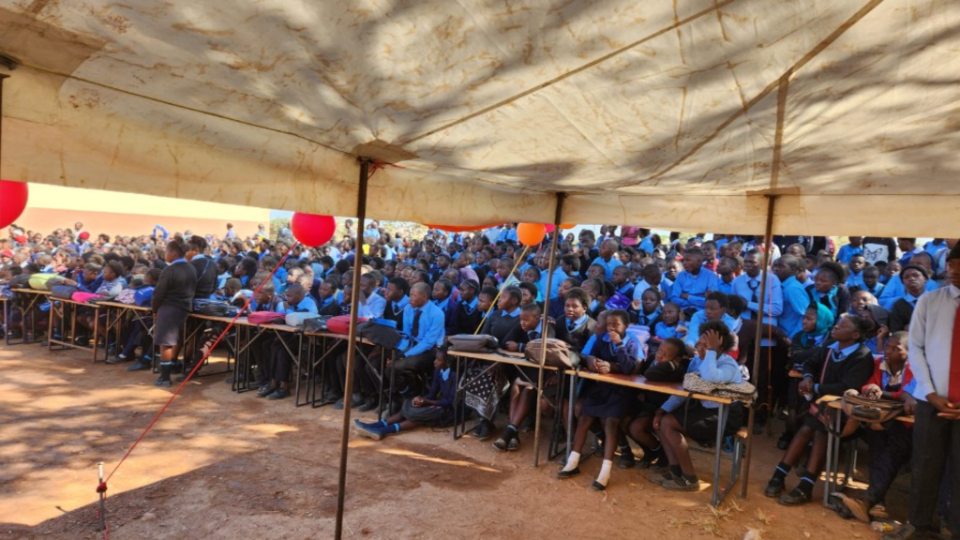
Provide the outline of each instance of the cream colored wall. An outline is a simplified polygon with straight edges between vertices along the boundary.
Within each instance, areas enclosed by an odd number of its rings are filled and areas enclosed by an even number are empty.
[[[28,204],[28,208],[74,210],[90,212],[106,212],[124,214],[141,214],[164,217],[219,219],[226,221],[249,221],[267,224],[269,220],[269,209],[258,208],[210,202],[117,192],[95,190],[31,183]]]

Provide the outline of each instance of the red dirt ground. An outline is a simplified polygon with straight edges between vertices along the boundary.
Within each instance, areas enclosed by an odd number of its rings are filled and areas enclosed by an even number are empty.
[[[770,436],[759,437],[748,499],[732,497],[717,514],[708,507],[709,491],[675,495],[647,482],[645,471],[615,469],[607,493],[597,493],[588,488],[601,463],[596,457],[586,462],[582,477],[562,482],[555,480],[555,463],[532,467],[532,434],[524,434],[522,451],[504,454],[470,438],[452,441],[449,431],[420,430],[375,443],[352,434],[344,537],[377,539],[560,538],[721,538],[741,540],[750,529],[761,529],[763,539],[875,538],[879,535],[860,523],[844,521],[815,502],[804,508],[784,508],[762,496],[761,490],[780,454]],[[262,538],[300,540],[333,537],[342,414],[331,409],[294,408],[292,401],[268,402],[251,394],[233,394],[219,374],[191,383],[109,484],[107,512],[111,540],[212,539]],[[103,539],[96,529],[96,463],[103,461],[108,472],[172,392],[154,387],[152,373],[127,373],[122,367],[91,363],[86,352],[48,352],[36,344],[0,348],[0,539]],[[694,455],[701,476],[709,475],[711,455]]]

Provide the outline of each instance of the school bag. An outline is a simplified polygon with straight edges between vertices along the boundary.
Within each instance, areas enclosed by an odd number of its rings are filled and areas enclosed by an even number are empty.
[[[746,404],[752,403],[757,398],[757,391],[754,385],[747,382],[735,383],[717,383],[706,381],[697,373],[688,373],[684,376],[683,385],[683,389],[689,392],[699,394],[719,397],[729,399]]]
[[[59,299],[70,300],[73,294],[77,292],[77,288],[75,286],[65,285],[55,285],[51,291],[51,297]]]
[[[332,316],[321,316],[304,320],[302,328],[305,333],[314,333],[312,334],[328,332],[327,322]]]
[[[351,315],[341,315],[339,316],[331,317],[327,322],[328,331],[339,334],[349,334],[350,322]],[[358,324],[369,320],[365,317],[358,317]]]
[[[578,354],[572,350],[567,342],[553,338],[547,338],[546,340],[540,339],[533,340],[526,344],[524,350],[526,358],[539,365],[541,356],[542,350],[546,349],[545,365],[561,369],[572,369],[576,367],[580,364],[580,358]]]
[[[29,282],[32,275],[26,274],[22,274],[13,277],[10,281],[9,286],[12,289],[30,289]]]
[[[105,298],[101,296],[93,293],[78,291],[72,294],[70,300],[74,302],[81,303],[86,303],[92,300]]]
[[[874,400],[863,397],[854,391],[843,394],[841,405],[841,410],[849,419],[856,420],[867,425],[870,429],[880,431],[885,429],[885,424],[904,414],[903,402],[882,399]]]
[[[318,318],[318,314],[307,312],[295,312],[287,314],[285,318],[285,322],[288,326],[297,327],[302,327],[306,320],[314,318]]]
[[[45,291],[50,291],[52,286],[55,283],[48,283],[52,281],[58,284],[64,279],[56,274],[46,274],[36,273],[29,276],[28,284],[31,289]]]
[[[380,319],[373,319],[358,325],[358,335],[362,338],[376,345],[389,349],[395,349],[399,344],[403,337],[394,327],[382,323]]]
[[[131,305],[135,304],[135,298],[136,290],[132,289],[123,289],[120,293],[115,299],[116,302],[124,304]],[[56,291],[52,294],[55,295]]]
[[[285,319],[285,314],[277,312],[265,311],[260,311],[256,312],[253,312],[248,315],[247,319],[250,324],[259,325],[278,323],[282,323]]]
[[[226,302],[218,301],[208,301],[199,306],[198,313],[205,316],[222,317],[229,316],[232,311],[235,316],[237,310],[231,306]]]
[[[476,335],[472,334],[459,334],[446,337],[450,350],[462,352],[489,352],[496,351],[499,347],[499,343],[495,336],[483,334]]]

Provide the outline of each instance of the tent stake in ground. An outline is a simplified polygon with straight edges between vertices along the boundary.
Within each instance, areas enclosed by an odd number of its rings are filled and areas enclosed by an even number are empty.
[[[344,398],[343,420],[341,440],[337,506],[335,532],[335,539],[340,540],[342,536],[349,435],[349,429],[352,406],[353,378],[357,334],[358,316],[358,309],[360,290],[359,286],[363,264],[364,224],[365,220],[367,188],[369,174],[370,160],[361,159],[359,181],[357,212],[356,216],[358,220],[356,243],[354,253],[353,281],[354,285],[351,289],[351,309],[346,364],[346,370],[344,386]]]

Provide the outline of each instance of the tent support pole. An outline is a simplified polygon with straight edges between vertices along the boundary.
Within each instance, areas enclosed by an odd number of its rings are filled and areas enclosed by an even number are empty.
[[[2,139],[3,113],[3,81],[10,76],[6,74],[0,74],[0,177],[2,177],[2,147],[3,149]]]
[[[549,256],[548,273],[546,289],[543,293],[544,303],[544,308],[542,316],[540,336],[544,341],[547,337],[548,321],[547,313],[550,302],[550,292],[552,288],[553,275],[556,262],[556,255],[558,244],[558,239],[561,233],[560,227],[562,215],[563,205],[566,196],[565,192],[556,193],[557,201],[555,215],[555,228],[552,236]],[[536,407],[534,449],[534,467],[539,467],[539,459],[541,424],[541,413],[544,376],[544,368],[546,357],[546,347],[541,347],[539,362]],[[564,376],[561,371],[560,376]]]
[[[759,386],[760,380],[759,372],[764,310],[767,299],[768,274],[770,270],[770,255],[772,250],[773,224],[776,195],[766,195],[767,201],[767,215],[764,239],[764,248],[761,285],[757,318],[757,327],[753,355],[752,376]],[[748,422],[748,436],[741,488],[741,497],[746,497],[751,463],[753,443],[753,431],[756,411],[757,407],[755,402],[749,409]],[[768,372],[768,377],[772,376]]]
[[[336,520],[335,525],[335,540],[342,539],[346,480],[350,429],[354,365],[356,359],[358,310],[360,290],[359,286],[363,263],[363,236],[366,208],[370,160],[361,158],[360,165],[357,214],[358,222],[353,274],[353,286],[351,292],[351,308],[346,365],[343,418],[340,448],[340,456]]]

